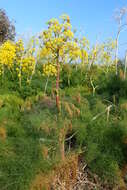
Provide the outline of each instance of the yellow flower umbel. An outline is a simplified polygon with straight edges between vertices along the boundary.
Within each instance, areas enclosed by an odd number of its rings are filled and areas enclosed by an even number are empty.
[[[57,74],[57,70],[56,66],[50,63],[46,63],[48,64],[43,64],[43,75],[46,76],[47,76],[46,85],[45,83],[45,88],[44,92],[46,93],[47,88],[50,75],[51,76],[56,76]]]
[[[35,58],[32,56],[27,56],[23,58],[22,61],[22,73],[28,74],[27,75],[28,79],[32,74],[34,70],[35,62]]]
[[[22,40],[23,39],[19,39],[16,43],[16,53],[17,59],[21,59],[21,55],[22,57],[24,53],[24,44]]]
[[[39,52],[38,56],[39,54],[39,58],[43,58],[41,59],[46,58],[50,55],[51,52],[50,49],[48,49],[45,47],[43,47]]]
[[[11,69],[13,68],[13,64],[16,57],[16,47],[14,43],[10,41],[6,41],[0,48],[0,73],[1,75],[4,69],[4,67],[8,67],[6,68]]]
[[[57,72],[56,67],[55,65],[48,63],[50,64],[44,64],[43,67],[43,74],[47,76],[56,76]]]
[[[24,56],[26,57],[21,57],[23,58],[19,61],[21,62],[18,62],[19,66],[18,68],[18,64],[16,68],[18,79],[19,77],[20,88],[21,86],[21,79],[23,79],[23,78],[27,80],[28,83],[30,83],[31,78],[34,72],[35,64],[35,58],[32,56]]]

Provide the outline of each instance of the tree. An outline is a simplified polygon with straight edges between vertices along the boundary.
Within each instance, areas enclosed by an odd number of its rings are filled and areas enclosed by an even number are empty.
[[[15,38],[15,27],[9,19],[7,15],[6,14],[5,10],[1,9],[0,10],[0,44],[1,44],[6,41],[8,40],[12,40],[12,42]]]
[[[119,38],[122,31],[125,30],[126,26],[127,28],[127,16],[126,18],[127,12],[127,7],[124,7],[116,11],[115,15],[114,17],[117,23],[118,27],[116,37],[116,44],[115,59],[116,73],[117,76],[118,72],[118,57],[119,43]]]

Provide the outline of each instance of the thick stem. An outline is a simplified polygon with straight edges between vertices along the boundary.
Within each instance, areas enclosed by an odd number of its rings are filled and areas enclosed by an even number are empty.
[[[60,153],[62,161],[66,160],[65,159],[65,150],[64,139],[60,144]]]
[[[60,74],[60,70],[59,59],[58,58],[60,57],[57,57],[57,71],[56,84],[56,106],[59,112],[60,110],[60,104],[59,91],[59,86]]]
[[[61,160],[64,161],[65,157],[65,128],[61,128],[63,129],[60,129],[59,134],[59,148]]]

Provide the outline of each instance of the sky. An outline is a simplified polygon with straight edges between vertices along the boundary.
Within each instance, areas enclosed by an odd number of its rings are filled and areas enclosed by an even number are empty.
[[[118,8],[120,8],[127,5],[127,0],[0,0],[0,7],[6,10],[7,14],[11,20],[15,21],[16,32],[18,36],[23,34],[27,35],[34,34],[39,32],[46,28],[46,22],[51,18],[57,18],[64,13],[68,14],[70,16],[73,28],[76,28],[78,32],[78,35],[84,35],[90,40],[91,44],[95,43],[97,38],[101,42],[111,37],[114,38],[116,37],[117,28],[117,24],[115,22],[113,18],[114,11]],[[124,57],[127,46],[127,30],[122,32],[120,38],[120,44],[119,53],[120,57]]]

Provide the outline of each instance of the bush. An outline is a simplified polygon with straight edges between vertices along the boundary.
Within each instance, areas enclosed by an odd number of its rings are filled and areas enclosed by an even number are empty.
[[[120,98],[127,98],[127,80],[124,80],[119,77],[121,76],[111,75],[110,74],[109,78],[106,78],[108,79],[104,81],[98,90],[98,93],[102,95],[107,94],[108,99],[112,101],[117,101],[115,102],[118,103]],[[115,100],[114,99],[115,97]]]

